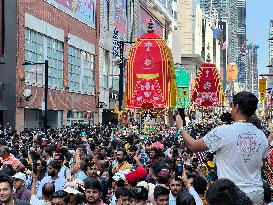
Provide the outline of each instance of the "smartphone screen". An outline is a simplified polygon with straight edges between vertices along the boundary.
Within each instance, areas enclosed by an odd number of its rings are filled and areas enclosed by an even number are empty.
[[[178,113],[181,117],[183,121],[183,126],[186,126],[186,122],[185,118],[186,114],[185,112],[185,108],[178,108]]]

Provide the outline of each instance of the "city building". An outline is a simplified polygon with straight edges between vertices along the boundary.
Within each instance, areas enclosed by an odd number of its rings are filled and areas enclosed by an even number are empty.
[[[258,96],[258,77],[259,79],[258,72],[258,67],[257,69],[258,61],[258,50],[259,46],[255,44],[253,42],[247,45],[247,50],[248,68],[248,80],[247,78],[248,83],[246,89],[251,92]]]
[[[226,69],[228,63],[238,63],[238,60],[240,51],[238,35],[238,32],[241,32],[243,25],[245,28],[245,24],[241,25],[243,21],[245,21],[244,13],[237,10],[245,5],[241,0],[201,0],[200,2],[206,19],[211,19],[211,22],[216,21],[218,25],[216,28],[221,30],[221,34],[218,37],[221,49],[220,59],[220,64],[221,68],[220,68],[223,78],[223,89],[225,90],[227,87],[225,78],[226,76]],[[238,13],[242,14],[241,18],[239,25],[239,20]],[[217,12],[217,18],[215,18],[214,11],[215,9]],[[240,30],[237,29],[240,25]],[[246,58],[242,61],[245,62]],[[242,3],[237,2],[239,1]],[[238,7],[239,4],[239,8]]]
[[[237,32],[238,40],[239,51],[238,56],[238,82],[242,87],[246,86],[247,82],[247,66],[246,47],[246,0],[238,0],[237,8],[238,10],[238,28]]]
[[[228,22],[227,33],[228,38],[227,59],[227,63],[237,63],[238,59],[239,51],[238,38],[237,34],[238,30],[238,13],[237,8],[238,10],[237,4],[237,0],[229,0],[228,3],[228,15],[227,13],[228,18]]]
[[[15,0],[3,1],[5,0],[0,0],[0,68],[1,72],[0,79],[0,127],[6,128],[10,128],[14,129],[15,127],[16,100],[16,46],[17,42],[16,38],[16,34],[17,16],[15,15],[17,11],[17,1]]]
[[[198,69],[204,61],[201,57],[202,45],[202,11],[201,11],[198,3],[195,3],[191,0],[182,0],[177,2],[177,11],[176,28],[173,32],[173,41],[172,50],[174,58],[174,62],[177,67],[181,66],[187,71],[191,74],[191,78],[194,79]]]
[[[269,65],[273,65],[273,40],[269,40]],[[269,34],[269,38],[273,38],[273,20],[270,20]],[[273,88],[273,77],[268,77],[268,87]],[[269,73],[272,74],[273,74],[273,67],[269,67]]]
[[[68,1],[64,3],[56,0],[43,0],[29,1],[25,0],[23,1],[17,1],[18,5],[17,13],[17,60],[16,119],[16,129],[21,130],[25,128],[42,128],[45,121],[46,108],[44,87],[47,78],[45,74],[46,62],[48,62],[48,105],[47,126],[51,128],[55,128],[76,123],[87,124],[99,123],[97,105],[98,99],[99,81],[99,36],[100,18],[98,17],[100,13],[100,0],[83,1]]]

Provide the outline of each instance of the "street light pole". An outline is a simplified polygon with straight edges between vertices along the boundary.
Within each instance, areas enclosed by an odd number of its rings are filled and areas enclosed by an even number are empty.
[[[45,81],[44,96],[45,109],[44,118],[44,128],[47,129],[48,112],[48,69],[49,65],[48,64],[48,60],[45,60],[44,65],[45,63]]]
[[[119,81],[119,111],[123,110],[122,109],[123,93],[124,87],[123,89],[123,84],[124,78],[123,80],[124,70],[123,71],[124,63],[123,55],[124,47],[124,41],[120,41],[119,45],[120,49],[120,61],[119,68],[120,72]]]
[[[119,68],[120,72],[119,77],[119,111],[123,110],[122,109],[123,95],[124,85],[123,87],[124,83],[124,55],[123,57],[124,47],[125,43],[130,44],[136,43],[135,42],[127,41],[120,41],[119,43],[120,55],[120,59]]]

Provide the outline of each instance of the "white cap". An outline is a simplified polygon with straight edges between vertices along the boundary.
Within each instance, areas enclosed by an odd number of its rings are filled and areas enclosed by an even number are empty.
[[[16,179],[20,179],[25,182],[26,182],[26,175],[24,173],[20,172],[17,173],[12,177]]]
[[[76,194],[74,195],[78,194],[81,194],[81,192],[79,192],[77,188],[77,184],[74,182],[67,182],[64,187],[64,191],[71,194]]]

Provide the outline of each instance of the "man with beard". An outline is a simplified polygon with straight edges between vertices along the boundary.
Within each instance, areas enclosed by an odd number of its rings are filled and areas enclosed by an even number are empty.
[[[170,189],[171,191],[169,195],[169,205],[176,205],[176,199],[178,195],[178,194],[182,193],[184,186],[183,188],[183,183],[181,179],[173,177],[170,182]]]
[[[86,205],[105,205],[102,201],[101,199],[102,195],[102,187],[99,181],[97,180],[93,180],[89,178],[88,178],[84,180],[85,192],[84,192],[86,203]]]
[[[117,164],[114,165],[113,169],[113,173],[115,173],[119,171],[123,171],[127,169],[131,169],[131,165],[127,162],[125,158],[126,156],[126,151],[120,148],[117,151],[116,156]]]
[[[150,160],[148,155],[147,155],[145,151],[141,146],[140,144],[138,145],[133,145],[129,148],[130,154],[130,158],[131,158],[130,162],[133,169],[136,169],[138,167],[144,167],[148,164],[149,160]]]
[[[256,111],[258,102],[258,98],[253,93],[246,91],[242,91],[233,96],[231,104],[231,113],[234,123],[230,125],[223,125],[215,128],[204,136],[204,137],[198,140],[194,140],[183,128],[183,121],[180,115],[176,115],[176,125],[185,144],[192,152],[199,152],[208,151],[212,153],[216,152],[215,159],[216,157],[217,175],[220,180],[221,179],[225,178],[230,180],[235,183],[238,187],[248,195],[253,202],[259,205],[263,204],[264,191],[263,190],[263,184],[261,172],[261,168],[263,165],[263,161],[267,156],[268,146],[268,142],[265,134],[249,121]]]
[[[0,174],[0,203],[4,205],[29,205],[29,203],[27,201],[19,200],[15,198],[13,198],[13,184],[11,179],[8,175]]]
[[[48,165],[49,163],[49,162],[53,161],[53,152],[51,147],[47,147],[43,150],[42,155],[43,157],[47,163]]]
[[[98,175],[97,171],[98,173],[97,165],[96,167],[95,163],[91,162],[89,162],[85,164],[83,170],[85,172],[86,176],[91,178],[94,179],[98,179]]]
[[[38,190],[37,195],[40,199],[42,195],[42,188],[45,183],[51,183],[55,185],[55,191],[62,190],[63,190],[64,186],[66,182],[67,181],[63,178],[58,176],[58,172],[60,171],[61,167],[62,166],[58,163],[59,162],[54,160],[54,161],[49,162],[48,166],[47,167],[48,176],[44,177],[41,182],[38,188]]]

